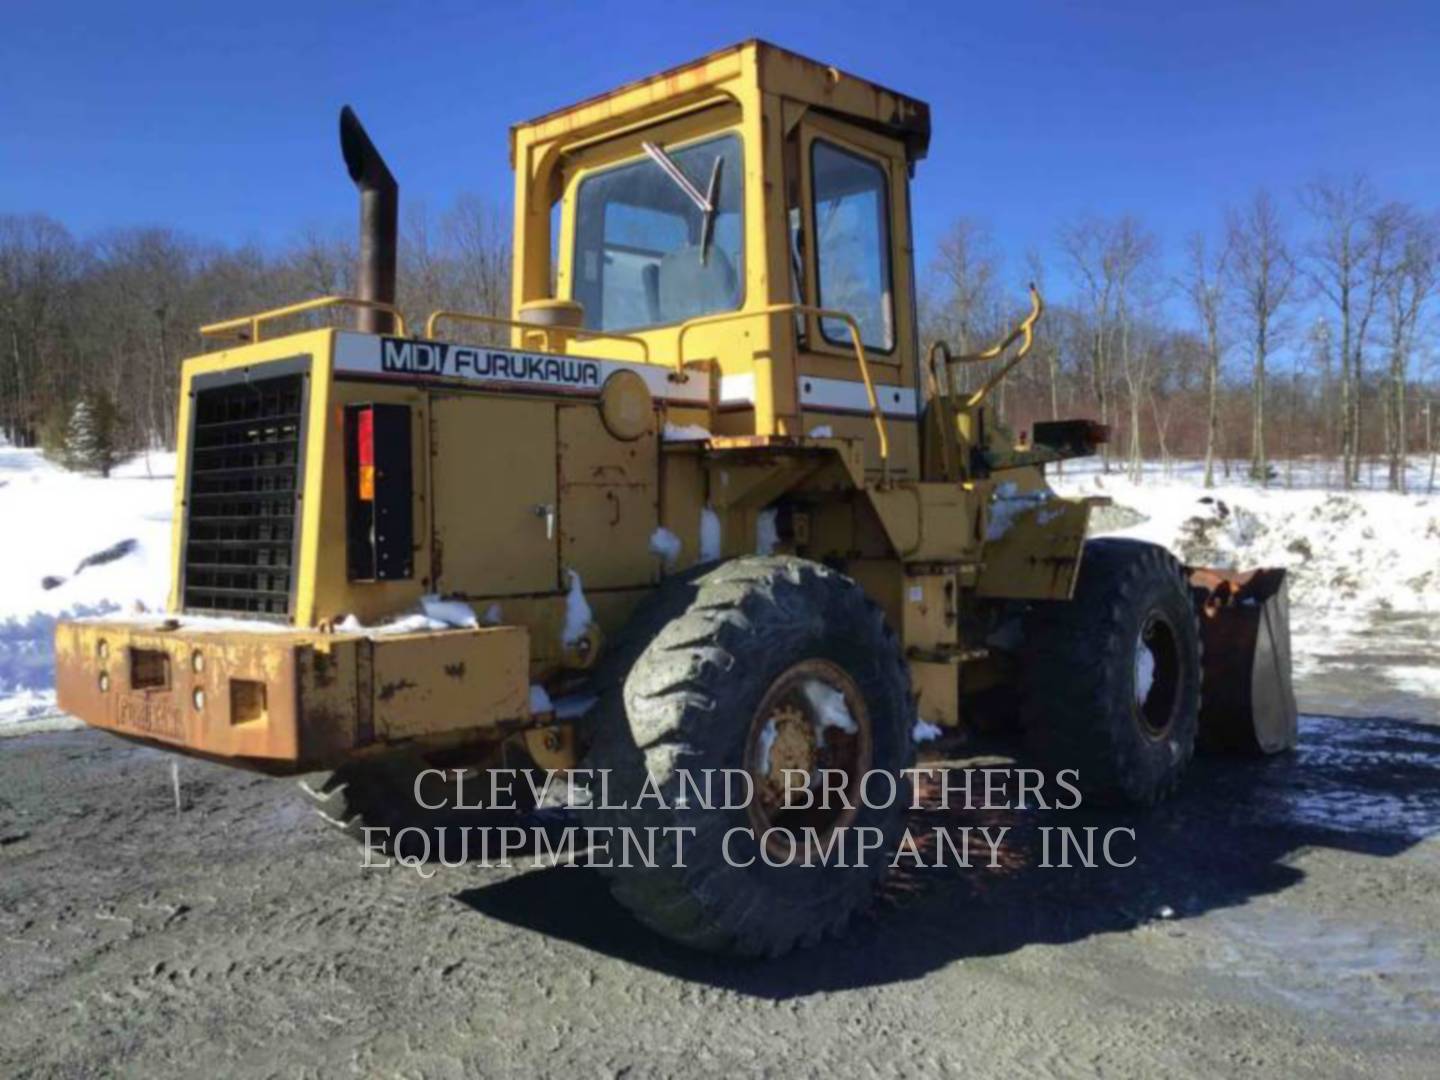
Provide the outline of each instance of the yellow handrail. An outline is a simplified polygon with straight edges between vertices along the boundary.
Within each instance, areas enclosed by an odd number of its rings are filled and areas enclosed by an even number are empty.
[[[578,339],[609,339],[639,345],[644,363],[649,363],[649,344],[643,339],[635,336],[576,328],[539,325],[505,317],[495,316],[452,310],[441,309],[431,313],[425,323],[425,338],[434,340],[436,326],[443,319],[480,324],[518,328],[527,332],[543,334],[547,351],[552,349],[551,331],[559,331]]]
[[[889,441],[883,414],[876,395],[858,325],[853,317],[846,312],[794,303],[780,303],[753,310],[746,310],[699,317],[687,321],[679,327],[676,344],[676,373],[679,380],[684,382],[687,377],[684,364],[684,341],[689,331],[697,327],[744,318],[783,314],[807,314],[818,318],[840,320],[846,324],[867,395],[878,436],[882,473],[888,476]]]
[[[202,326],[199,332],[204,337],[217,336],[249,326],[251,343],[261,341],[260,327],[263,323],[284,317],[327,307],[348,306],[384,311],[392,315],[395,320],[395,329],[398,336],[405,336],[406,332],[403,316],[393,304],[336,295],[329,295],[283,307]]]
[[[1001,341],[982,351],[957,357],[952,356],[947,342],[938,340],[932,343],[927,354],[927,364],[932,380],[936,377],[935,361],[937,352],[943,353],[946,373],[947,391],[953,383],[953,366],[981,363],[997,359],[1018,339],[1023,337],[1024,341],[1018,353],[995,373],[985,384],[968,399],[967,406],[972,407],[979,404],[989,393],[1029,352],[1033,344],[1033,328],[1043,312],[1043,300],[1032,283],[1029,287],[1031,306],[1029,314]]]

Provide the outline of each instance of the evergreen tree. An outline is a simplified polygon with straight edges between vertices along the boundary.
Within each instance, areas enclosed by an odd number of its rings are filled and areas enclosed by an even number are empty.
[[[64,432],[63,463],[72,470],[97,472],[106,478],[121,456],[118,441],[118,411],[112,398],[103,391],[96,391],[83,397],[75,404]]]

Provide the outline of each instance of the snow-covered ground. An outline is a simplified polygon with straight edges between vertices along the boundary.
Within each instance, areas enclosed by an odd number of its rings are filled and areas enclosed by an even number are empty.
[[[1426,463],[1416,462],[1409,477],[1418,494],[1398,495],[1372,489],[1347,493],[1322,490],[1323,465],[1292,470],[1293,489],[1284,486],[1284,465],[1277,485],[1263,491],[1236,474],[1212,491],[1202,489],[1200,465],[1149,466],[1140,484],[1087,463],[1072,463],[1051,482],[1065,495],[1109,495],[1117,505],[1098,513],[1102,527],[1166,544],[1189,562],[1236,567],[1282,565],[1290,567],[1296,671],[1303,707],[1314,712],[1368,712],[1440,722],[1440,494],[1425,495]],[[126,463],[108,480],[64,472],[33,451],[0,447],[0,726],[33,721],[54,714],[52,634],[57,617],[163,608],[168,590],[174,456],[155,454]],[[87,558],[108,550],[126,552],[108,562],[78,568]],[[63,579],[47,590],[45,578]]]
[[[109,480],[69,473],[45,460],[37,451],[0,447],[0,726],[37,720],[54,713],[52,636],[59,617],[135,610],[138,603],[150,610],[163,609],[168,591],[174,468],[174,454],[150,454],[122,465]],[[79,567],[86,559],[108,550],[125,552],[111,561]]]
[[[1230,568],[1289,567],[1295,671],[1303,708],[1317,712],[1382,712],[1394,716],[1440,722],[1440,549],[1440,490],[1426,495],[1427,463],[1413,462],[1408,478],[1415,493],[1405,495],[1369,489],[1348,492],[1322,490],[1323,465],[1299,465],[1291,472],[1294,488],[1286,488],[1284,465],[1268,490],[1243,478],[1243,467],[1207,492],[1200,463],[1148,467],[1138,485],[1119,472],[1102,474],[1094,463],[1071,464],[1050,482],[1064,495],[1108,495],[1116,505],[1097,512],[1097,530],[1164,543],[1186,562]],[[1367,470],[1361,481],[1385,485],[1383,471],[1371,476]]]

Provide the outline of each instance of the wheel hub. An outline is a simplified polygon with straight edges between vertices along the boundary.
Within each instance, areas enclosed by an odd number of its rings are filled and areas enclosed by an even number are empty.
[[[1166,735],[1174,718],[1180,690],[1180,667],[1179,648],[1175,633],[1168,621],[1157,614],[1150,614],[1143,623],[1135,644],[1134,673],[1134,697],[1136,714],[1147,735],[1158,739]]]
[[[757,835],[774,826],[797,830],[811,826],[822,836],[850,821],[859,802],[859,786],[872,758],[872,727],[869,712],[854,680],[834,663],[819,659],[804,661],[789,668],[772,682],[754,715],[747,740],[745,764],[755,783],[756,797],[750,808],[751,825]],[[820,787],[820,770],[838,770],[844,774],[844,799],[833,788],[827,805],[801,808],[786,805],[787,780],[790,793]]]

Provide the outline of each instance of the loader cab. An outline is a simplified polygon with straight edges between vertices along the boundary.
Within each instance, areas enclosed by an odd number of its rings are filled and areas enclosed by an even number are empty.
[[[891,475],[916,477],[919,471],[917,354],[908,180],[929,139],[928,108],[918,102],[762,42],[751,42],[512,129],[512,159],[516,173],[514,316],[524,321],[565,307],[579,332],[562,340],[567,352],[632,360],[640,347],[652,361],[675,366],[678,378],[706,378],[714,384],[707,409],[677,408],[669,419],[732,436],[828,436],[861,440],[867,469],[880,470],[883,440]],[[854,320],[818,314],[818,308],[843,312]]]

